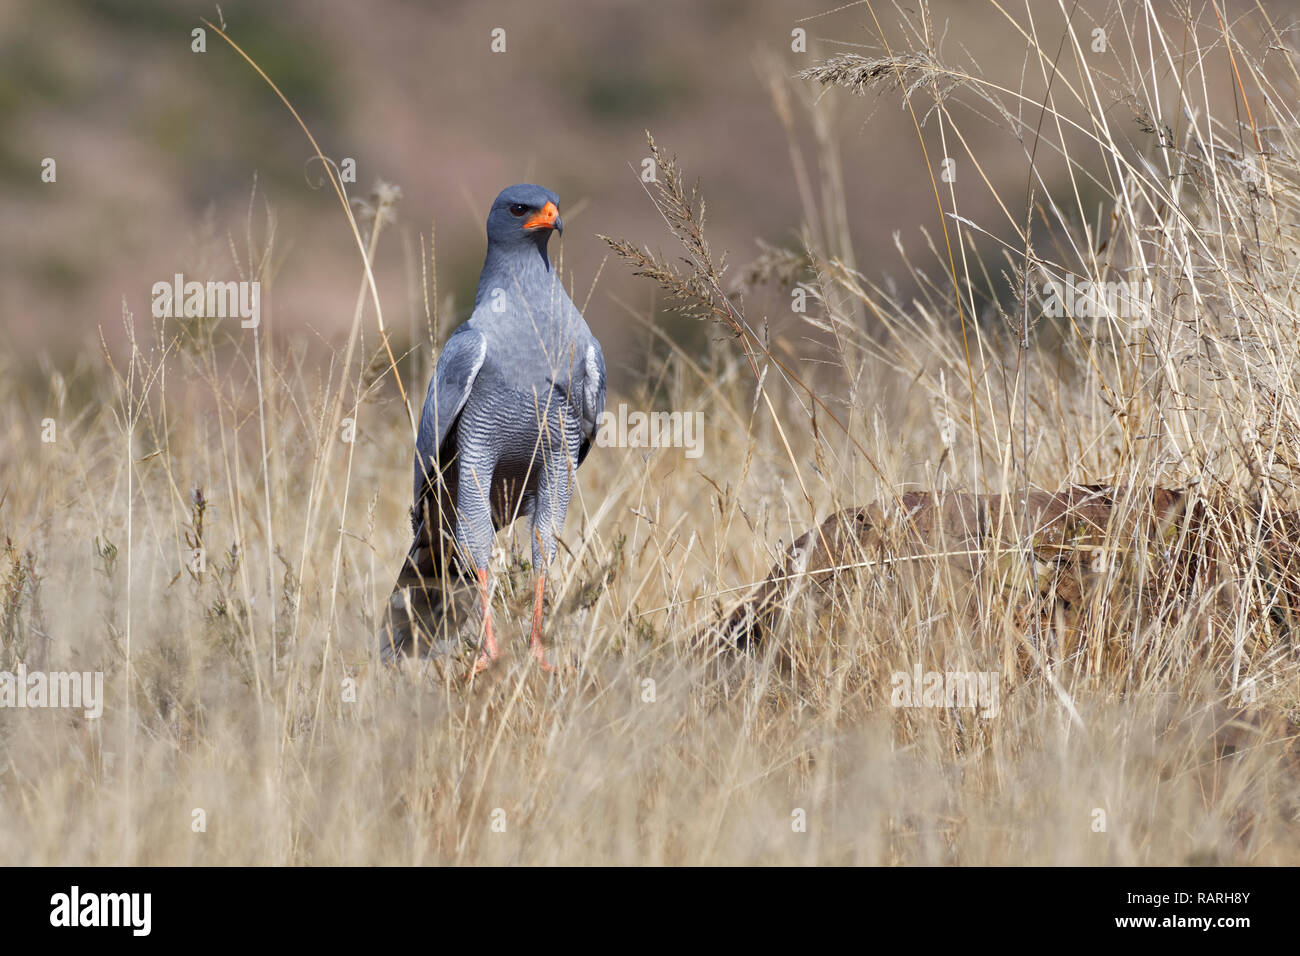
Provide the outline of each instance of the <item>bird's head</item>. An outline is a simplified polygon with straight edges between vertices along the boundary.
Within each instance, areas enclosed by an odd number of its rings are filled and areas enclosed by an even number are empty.
[[[562,231],[562,223],[559,213],[559,196],[544,187],[528,184],[519,184],[508,187],[500,193],[492,205],[487,221],[487,235],[490,244],[510,245],[534,243],[544,255],[551,231]]]

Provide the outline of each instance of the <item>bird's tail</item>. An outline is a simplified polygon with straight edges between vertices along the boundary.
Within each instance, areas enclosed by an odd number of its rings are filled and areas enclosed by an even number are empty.
[[[403,562],[388,602],[380,636],[380,657],[387,662],[402,655],[432,656],[450,648],[468,610],[473,604],[473,579],[465,573],[447,539],[438,528],[428,531],[431,521],[420,521],[413,542]]]

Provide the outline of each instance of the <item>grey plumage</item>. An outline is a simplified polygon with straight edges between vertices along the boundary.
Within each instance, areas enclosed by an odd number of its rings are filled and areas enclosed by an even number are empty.
[[[452,609],[447,598],[458,585],[484,581],[495,533],[519,517],[530,518],[533,566],[543,575],[556,554],[556,542],[572,493],[574,473],[590,449],[605,400],[605,366],[600,346],[560,283],[546,253],[551,230],[561,230],[557,195],[538,186],[518,185],[504,190],[494,202],[487,221],[488,247],[471,317],[454,332],[443,348],[422,409],[414,467],[413,541],[392,596],[382,644],[385,656],[412,649],[444,628]],[[539,653],[542,577],[534,617],[534,652]],[[489,615],[484,611],[488,659],[496,656]]]

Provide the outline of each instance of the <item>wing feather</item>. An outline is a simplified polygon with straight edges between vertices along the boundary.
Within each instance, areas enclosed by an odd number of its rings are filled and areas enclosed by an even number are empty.
[[[425,399],[417,439],[414,469],[414,499],[418,508],[429,476],[436,473],[440,465],[439,453],[469,397],[475,378],[483,364],[487,347],[486,339],[482,334],[468,325],[462,325],[447,341],[441,353]]]
[[[604,410],[606,399],[606,372],[603,353],[599,344],[593,337],[589,343],[585,358],[582,401],[584,439],[579,448],[578,464],[582,463],[595,439],[600,417]]]

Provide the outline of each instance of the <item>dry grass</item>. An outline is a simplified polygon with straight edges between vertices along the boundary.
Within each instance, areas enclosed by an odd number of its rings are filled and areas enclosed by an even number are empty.
[[[1294,282],[1300,213],[1299,59],[1258,12],[1224,27],[1123,1],[1112,8],[1109,58],[1087,57],[1087,24],[1062,38],[1028,21],[1004,21],[1008,48],[1028,47],[1027,93],[989,86],[972,67],[946,66],[925,11],[896,25],[909,48],[815,67],[794,87],[773,81],[779,115],[811,81],[908,97],[935,171],[945,150],[981,176],[953,110],[961,100],[1024,144],[1030,186],[993,225],[965,220],[955,191],[935,178],[934,262],[908,265],[919,290],[910,300],[855,267],[834,176],[808,211],[803,252],[755,264],[739,285],[801,277],[820,361],[804,363],[772,345],[707,249],[698,199],[664,156],[658,201],[685,261],[616,241],[616,250],[664,285],[679,306],[732,332],[701,357],[671,347],[668,364],[638,380],[612,366],[612,404],[706,412],[708,444],[697,463],[674,450],[596,448],[583,469],[553,576],[548,640],[570,671],[551,679],[531,667],[525,649],[528,580],[514,557],[502,560],[499,629],[510,641],[500,668],[467,690],[458,659],[380,667],[375,630],[407,540],[411,426],[394,381],[388,341],[368,333],[363,272],[352,338],[331,354],[278,335],[272,314],[259,330],[125,317],[130,350],[35,376],[11,357],[2,372],[3,465],[0,668],[104,670],[107,704],[98,722],[69,711],[0,710],[0,844],[4,863],[456,863],[1299,863],[1296,627],[1278,596],[1295,589],[1258,560],[1274,517],[1296,509],[1300,317]],[[1007,493],[1087,481],[1188,488],[1230,570],[1180,604],[1141,608],[1103,581],[1078,645],[1062,649],[1023,603],[1036,586],[1027,562],[989,559],[964,581],[937,559],[912,576],[864,572],[827,608],[793,607],[781,631],[750,656],[698,645],[691,638],[739,599],[789,543],[832,511],[921,487]],[[917,668],[998,673],[1002,692],[998,712],[890,706],[892,675]],[[1045,320],[1042,282],[1066,276],[1151,282],[1147,321],[1104,315]],[[235,254],[244,276],[273,280],[274,223],[251,213]],[[1117,583],[1160,574],[1149,548],[1126,549],[1120,520],[1102,576]],[[375,256],[387,193],[357,230],[359,246]],[[1268,37],[1267,64],[1249,51],[1244,35]],[[1203,62],[1239,75],[1226,91]],[[45,417],[59,426],[54,444],[38,438]],[[1141,123],[1116,114],[1116,89]],[[1013,525],[1012,539],[1033,543],[1033,528]],[[340,439],[347,417],[358,422],[355,442]]]

